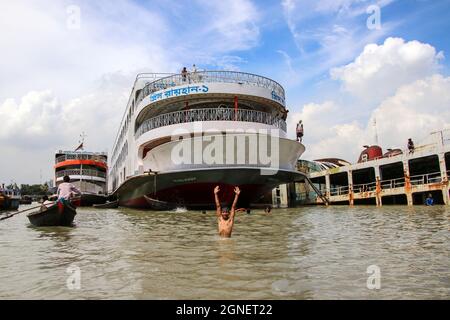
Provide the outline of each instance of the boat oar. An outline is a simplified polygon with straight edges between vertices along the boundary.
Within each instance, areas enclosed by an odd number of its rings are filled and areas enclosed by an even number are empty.
[[[19,211],[12,214],[7,215],[0,218],[0,221],[3,220],[7,219],[21,213],[31,210],[36,209],[41,207],[41,205],[34,207]]]

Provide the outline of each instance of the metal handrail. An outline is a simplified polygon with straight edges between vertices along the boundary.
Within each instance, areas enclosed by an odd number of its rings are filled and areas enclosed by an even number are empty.
[[[361,184],[353,185],[352,187],[353,193],[357,193],[368,192],[376,190],[376,182],[373,182],[365,184]]]
[[[106,173],[101,171],[89,169],[66,169],[68,170],[64,170],[56,172],[56,176],[57,178],[62,177],[66,175],[68,176],[79,175],[87,176],[96,177],[106,178]]]
[[[421,185],[442,182],[442,178],[440,172],[433,172],[435,173],[431,173],[422,175],[415,175],[410,177],[411,186],[412,185]]]
[[[172,87],[193,83],[229,83],[248,84],[271,89],[277,96],[281,98],[284,105],[285,97],[285,92],[282,86],[277,82],[266,77],[248,73],[232,71],[199,71],[195,72],[189,72],[185,75],[181,74],[175,74],[147,83],[137,97],[136,103],[141,102],[146,97],[155,92]]]
[[[382,190],[392,189],[402,187],[406,186],[405,185],[405,178],[403,177],[401,178],[392,179],[388,180],[384,180],[380,181],[380,185]]]
[[[329,193],[330,191],[330,196],[332,196],[347,195],[349,192],[349,187],[347,186],[339,186],[341,187],[330,188]]]
[[[67,154],[59,156],[55,158],[55,162],[56,164],[67,160],[94,160],[106,163],[106,161],[102,156],[89,154],[84,154],[80,153],[82,154]]]
[[[197,109],[178,111],[160,115],[146,120],[142,123],[136,131],[135,136],[136,140],[144,133],[157,128],[170,125],[198,121],[240,121],[261,123],[274,126],[286,132],[286,123],[283,119],[273,116],[269,113],[259,111],[242,109],[238,109],[237,112],[231,108],[206,108],[202,109]]]

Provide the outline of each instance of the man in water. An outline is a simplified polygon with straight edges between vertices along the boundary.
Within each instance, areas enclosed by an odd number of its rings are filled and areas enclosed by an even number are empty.
[[[216,212],[218,220],[218,224],[219,234],[222,237],[231,237],[232,229],[234,224],[235,210],[238,199],[240,193],[240,189],[236,186],[234,190],[235,195],[233,203],[230,212],[227,207],[222,208],[220,202],[218,194],[220,190],[219,186],[216,186],[214,190],[215,199],[216,207],[217,211]]]
[[[434,204],[434,200],[431,193],[430,193],[426,199],[425,204],[428,206],[433,206]]]
[[[70,177],[66,175],[66,176],[62,177],[64,182],[59,185],[57,190],[58,200],[62,199],[66,201],[70,200],[70,198],[72,198],[74,194],[81,195],[81,191],[74,186],[74,185],[70,183]]]

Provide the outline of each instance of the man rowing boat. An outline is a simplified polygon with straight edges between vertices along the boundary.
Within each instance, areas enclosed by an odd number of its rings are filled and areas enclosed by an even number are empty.
[[[71,183],[70,182],[70,177],[66,175],[63,179],[64,182],[59,185],[57,191],[58,200],[61,200],[68,201],[75,195],[81,195],[81,191],[77,188]]]

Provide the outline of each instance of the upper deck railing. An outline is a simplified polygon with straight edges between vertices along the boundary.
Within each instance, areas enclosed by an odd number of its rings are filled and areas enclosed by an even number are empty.
[[[68,160],[93,160],[102,162],[107,163],[107,161],[104,156],[106,155],[104,154],[90,154],[76,153],[78,154],[72,153],[74,154],[67,154],[59,156],[55,158],[55,164]]]
[[[260,123],[270,125],[280,129],[286,132],[286,122],[281,118],[272,116],[272,114],[255,110],[224,108],[206,108],[202,109],[183,110],[160,115],[146,120],[140,125],[135,134],[136,139],[146,132],[161,127],[176,124],[200,121],[239,121]]]
[[[157,91],[164,90],[172,87],[194,83],[230,83],[247,84],[270,89],[280,98],[285,102],[285,92],[282,86],[275,81],[265,77],[253,74],[233,71],[199,71],[195,72],[190,72],[184,75],[182,74],[174,74],[148,83],[144,87],[137,98],[136,104],[140,102],[146,97]]]

